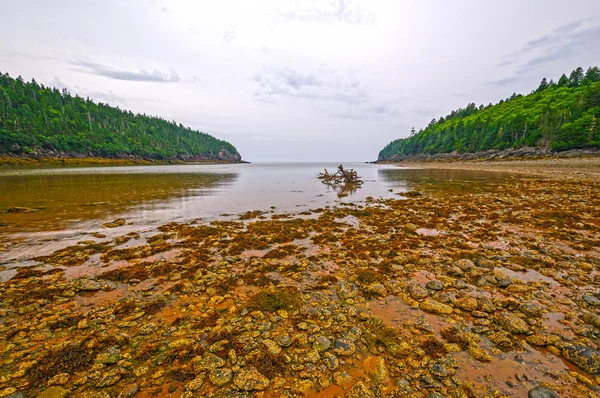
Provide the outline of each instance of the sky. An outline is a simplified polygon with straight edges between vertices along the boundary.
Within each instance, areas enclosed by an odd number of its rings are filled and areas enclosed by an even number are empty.
[[[56,87],[125,109],[173,120],[233,143],[246,161],[371,161],[388,142],[409,135],[411,128],[424,128],[430,121],[473,102],[479,104],[495,103],[515,93],[527,93],[536,88],[543,77],[556,79],[578,67],[600,65],[600,0],[450,0],[322,0],[209,0],[0,0],[0,71]]]

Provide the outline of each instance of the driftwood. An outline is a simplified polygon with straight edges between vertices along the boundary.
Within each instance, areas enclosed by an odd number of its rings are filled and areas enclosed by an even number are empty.
[[[331,186],[336,187],[342,187],[342,188],[355,186],[363,184],[361,178],[354,169],[344,169],[342,164],[337,167],[337,172],[330,174],[326,168],[323,173],[318,173],[318,178],[324,183]]]

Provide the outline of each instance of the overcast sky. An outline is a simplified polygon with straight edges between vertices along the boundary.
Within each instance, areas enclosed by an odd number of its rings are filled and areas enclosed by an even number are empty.
[[[396,0],[267,1],[187,0],[0,0],[0,71],[61,88],[127,109],[172,119],[233,143],[247,161],[364,161],[376,159],[379,150],[391,140],[409,135],[411,127],[422,128],[431,120],[472,102],[485,104],[536,88],[542,77],[555,79],[579,66],[600,65],[600,0],[504,0],[500,1]]]

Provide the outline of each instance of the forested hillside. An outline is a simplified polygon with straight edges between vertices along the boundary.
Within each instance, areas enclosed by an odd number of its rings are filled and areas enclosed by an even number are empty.
[[[40,85],[34,80],[26,82],[20,77],[15,79],[6,74],[0,73],[0,153],[8,153],[24,155],[35,153],[57,153],[104,157],[121,157],[125,155],[154,159],[218,159],[238,161],[240,157],[235,147],[229,143],[161,118],[137,114],[71,94],[67,91]]]
[[[541,147],[548,150],[561,151],[570,149],[600,147],[600,130],[598,120],[600,116],[600,71],[598,67],[591,67],[586,72],[579,67],[568,76],[564,75],[556,82],[544,78],[537,89],[526,95],[514,94],[506,100],[501,100],[498,104],[478,107],[472,102],[465,108],[454,111],[445,117],[432,120],[428,126],[417,133],[413,130],[410,137],[393,141],[379,153],[379,160],[392,160],[416,154],[437,154],[455,152],[463,153],[526,147]]]

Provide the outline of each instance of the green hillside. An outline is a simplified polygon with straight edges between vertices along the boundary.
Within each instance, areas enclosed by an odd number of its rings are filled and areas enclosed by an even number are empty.
[[[495,105],[478,106],[472,103],[465,108],[454,111],[438,120],[434,119],[426,128],[415,134],[414,128],[410,137],[393,141],[386,146],[379,154],[379,160],[390,160],[416,154],[434,154],[456,152],[462,153],[528,147],[541,147],[549,150],[560,151],[576,148],[600,147],[600,132],[598,120],[600,116],[600,70],[595,66],[585,71],[579,67],[568,76],[564,75],[556,82],[543,79],[538,88],[528,95],[513,95]]]
[[[20,77],[15,79],[6,74],[0,73],[0,153],[10,153],[20,155],[26,155],[32,153],[50,153],[83,154],[87,156],[108,157],[121,157],[125,155],[154,159],[218,159],[238,161],[240,157],[235,147],[229,143],[161,118],[137,114],[71,94],[67,91],[43,86],[34,81],[26,82]]]

